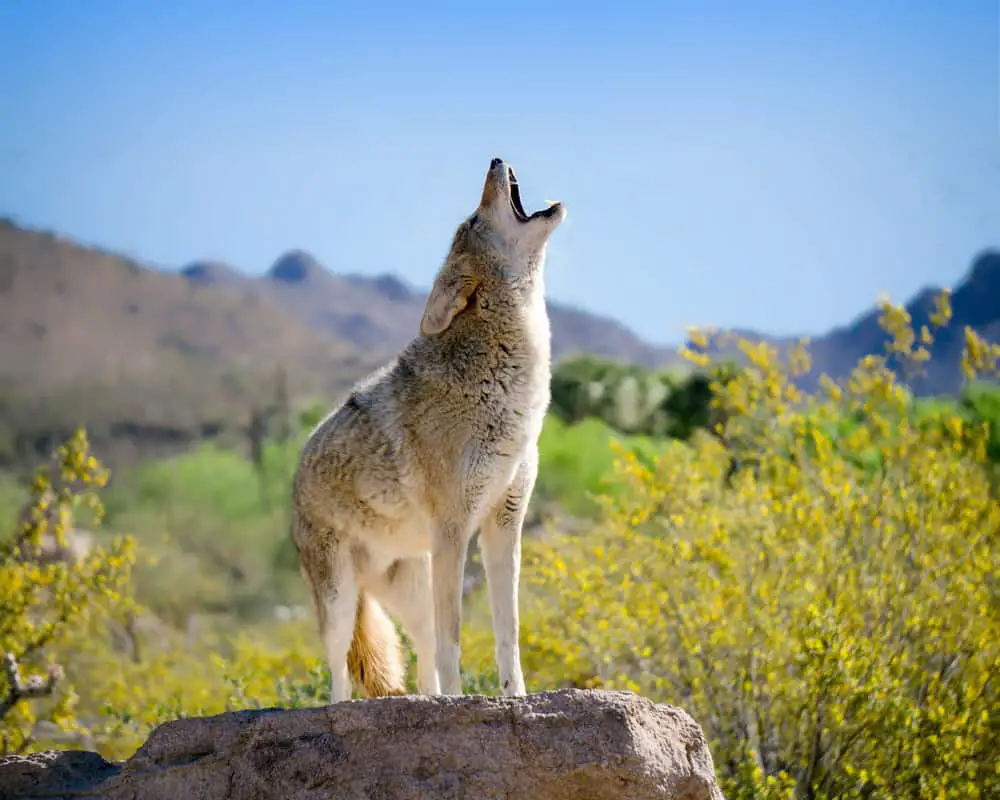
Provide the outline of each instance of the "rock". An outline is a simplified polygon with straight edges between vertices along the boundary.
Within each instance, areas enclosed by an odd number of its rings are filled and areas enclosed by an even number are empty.
[[[317,277],[326,274],[324,269],[317,259],[309,252],[299,249],[295,249],[284,254],[272,265],[267,274],[271,280],[280,283],[298,284],[313,280]]]
[[[160,726],[127,762],[111,765],[92,752],[66,751],[0,761],[0,798],[101,798],[105,800],[321,800],[428,800],[518,798],[534,800],[668,800],[723,800],[714,778],[713,762],[700,727],[682,709],[653,703],[630,693],[569,689],[517,698],[412,696],[353,701],[320,708],[232,712],[212,717],[177,720]]]
[[[0,756],[0,799],[5,800],[17,800],[33,798],[100,797],[100,788],[107,780],[115,778],[121,771],[120,766],[109,763],[96,753],[78,750],[59,750],[26,755]]]

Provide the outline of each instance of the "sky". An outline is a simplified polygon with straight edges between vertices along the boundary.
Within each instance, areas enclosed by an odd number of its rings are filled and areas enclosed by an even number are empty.
[[[457,224],[476,207],[489,160],[497,155],[515,166],[529,212],[551,199],[565,202],[569,218],[552,236],[545,275],[549,298],[615,317],[652,342],[677,342],[688,325],[739,326],[773,334],[818,333],[863,313],[883,292],[900,302],[926,285],[955,285],[982,249],[1000,246],[1000,10],[998,0],[693,0],[589,5],[585,2],[399,3],[186,0],[158,3],[125,0],[1,0],[0,13],[0,214],[172,270],[201,259],[221,260],[258,274],[289,248],[307,248],[334,272],[395,273],[415,286],[429,287]]]

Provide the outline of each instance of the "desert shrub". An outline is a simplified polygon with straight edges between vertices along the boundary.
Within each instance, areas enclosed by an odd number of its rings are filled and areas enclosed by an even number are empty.
[[[107,526],[132,532],[147,558],[137,565],[135,580],[138,601],[172,625],[181,629],[193,613],[231,614],[243,623],[268,615],[275,604],[287,600],[301,589],[296,563],[275,562],[275,552],[288,538],[288,504],[290,479],[299,438],[285,443],[267,442],[262,449],[262,460],[258,468],[240,452],[208,444],[178,456],[144,462],[120,477],[107,493]]]
[[[554,415],[570,424],[596,418],[620,433],[660,438],[669,437],[686,441],[698,430],[711,430],[716,420],[712,405],[712,385],[717,382],[724,385],[738,369],[727,360],[701,369],[648,370],[637,365],[587,356],[578,356],[563,359],[553,370],[551,408]]]
[[[98,546],[75,562],[51,556],[64,546],[74,514],[89,509],[91,523],[100,519],[101,508],[98,490],[107,481],[107,473],[90,452],[86,436],[81,429],[58,449],[53,462],[37,468],[31,488],[31,500],[24,513],[0,544],[0,653],[5,658],[4,673],[0,678],[0,753],[32,750],[46,728],[66,733],[83,731],[87,725],[78,715],[78,696],[74,686],[80,677],[73,657],[88,628],[126,609],[133,552],[131,540],[121,536],[106,546]]]
[[[0,680],[0,753],[30,751],[55,746],[86,746],[110,757],[127,757],[156,724],[175,717],[266,705],[285,706],[322,701],[327,695],[319,674],[323,670],[312,618],[234,624],[235,613],[216,624],[202,612],[200,625],[174,624],[169,615],[158,617],[136,599],[139,594],[155,601],[172,594],[186,598],[195,611],[211,610],[212,595],[200,596],[199,570],[218,569],[191,533],[207,533],[203,523],[192,531],[183,526],[213,512],[232,523],[235,537],[252,537],[264,528],[253,502],[255,483],[251,467],[210,448],[175,462],[150,464],[130,477],[116,499],[118,522],[151,521],[140,512],[159,508],[180,531],[181,546],[157,549],[159,537],[112,536],[95,528],[105,510],[100,496],[109,474],[91,454],[86,435],[81,430],[58,449],[53,463],[37,469],[26,508],[20,515],[8,513],[14,495],[9,485],[5,490],[4,516],[17,518],[8,536],[0,541],[0,656],[7,657]],[[93,549],[79,560],[51,555],[81,519],[98,532]],[[224,609],[240,611],[229,588],[221,592]],[[141,592],[135,584],[141,576],[151,576]],[[250,550],[260,542],[249,538],[242,541]],[[281,452],[269,456],[281,462]],[[193,559],[182,558],[193,549]]]
[[[575,356],[561,360],[554,369],[551,386],[553,412],[563,420],[571,424],[590,418],[596,418],[624,433],[640,433],[650,435],[661,435],[666,426],[659,405],[673,388],[672,377],[666,373],[654,373],[636,365],[589,356]]]
[[[329,676],[319,653],[318,642],[311,619],[294,624],[257,626],[251,631],[231,631],[225,634],[202,636],[192,643],[180,632],[169,628],[147,641],[148,647],[140,661],[119,662],[116,669],[93,673],[90,692],[99,703],[101,726],[94,726],[95,747],[108,757],[125,757],[146,739],[152,729],[165,721],[186,717],[210,715],[233,710],[275,707],[287,708],[319,705],[329,701]],[[97,663],[104,657],[99,648],[91,653]]]
[[[615,464],[621,490],[605,502],[601,519],[588,533],[525,543],[522,652],[530,690],[563,685],[620,687],[687,708],[705,728],[728,798],[773,797],[967,798],[1000,796],[1000,680],[1000,507],[990,481],[989,426],[941,408],[937,425],[921,425],[912,414],[912,400],[882,356],[867,356],[841,385],[825,379],[816,394],[804,395],[792,381],[808,367],[808,352],[800,345],[783,364],[766,344],[740,341],[747,368],[726,385],[714,386],[715,401],[725,413],[721,435],[755,459],[755,468],[738,471],[730,486],[723,480],[731,455],[714,436],[697,437],[690,448],[655,457],[650,466],[624,450]],[[929,332],[918,342],[904,310],[884,303],[882,319],[893,359],[920,366]],[[995,375],[999,350],[966,330],[965,370]],[[488,664],[488,638],[479,630],[465,631],[469,662]],[[939,299],[937,325],[948,319],[946,294]]]
[[[996,383],[972,382],[963,392],[961,398],[961,407],[968,412],[973,420],[985,423],[988,429],[987,453],[994,463],[1000,463],[1000,387]]]

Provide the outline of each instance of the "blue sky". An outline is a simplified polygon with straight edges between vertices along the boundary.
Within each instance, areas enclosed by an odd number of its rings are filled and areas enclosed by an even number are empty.
[[[312,250],[332,271],[396,274],[427,287],[461,218],[473,210],[490,157],[498,155],[516,166],[529,208],[554,198],[565,202],[570,216],[552,240],[547,277],[550,297],[615,316],[652,341],[676,341],[687,324],[739,325],[775,333],[818,332],[854,317],[885,291],[902,300],[926,284],[956,283],[981,248],[1000,245],[1000,19],[997,0],[692,1],[639,4],[536,2],[382,4],[299,2],[9,0],[0,5],[0,213],[171,268],[209,257],[257,273],[292,246]]]

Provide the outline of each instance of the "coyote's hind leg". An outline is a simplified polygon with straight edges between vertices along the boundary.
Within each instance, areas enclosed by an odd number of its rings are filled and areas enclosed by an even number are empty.
[[[322,536],[303,530],[309,526],[300,518],[296,523],[296,542],[299,548],[300,571],[311,591],[320,634],[331,676],[331,703],[351,699],[352,686],[347,664],[347,658],[354,635],[358,602],[358,587],[354,567],[349,555],[334,535]]]
[[[351,699],[352,685],[348,671],[347,658],[354,635],[358,601],[358,593],[356,579],[352,565],[334,562],[333,580],[313,591],[322,640],[331,675],[331,690],[330,703]]]
[[[430,555],[398,559],[371,587],[371,592],[400,623],[413,642],[417,657],[417,690],[421,695],[440,695],[440,687],[436,664],[436,637],[434,623],[434,604]]]

